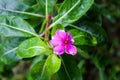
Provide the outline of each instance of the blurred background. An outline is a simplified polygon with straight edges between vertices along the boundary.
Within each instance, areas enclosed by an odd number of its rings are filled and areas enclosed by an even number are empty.
[[[93,60],[89,59],[82,58],[85,59],[81,62],[80,67],[81,65],[85,66],[83,67],[81,72],[83,76],[83,80],[120,80],[120,0],[95,0],[95,6],[96,6],[95,10],[87,11],[92,14],[91,15],[89,14],[90,18],[91,16],[94,23],[97,19],[95,15],[97,15],[101,16],[101,18],[99,17],[100,22],[102,23],[102,27],[104,28],[106,32],[108,37],[106,42],[102,48],[96,49],[98,50],[97,54],[95,54],[93,55],[98,57],[94,57]],[[18,63],[11,65],[5,65],[6,67],[2,67],[1,63],[0,66],[0,80],[26,80],[27,73],[31,62],[29,59],[24,59],[26,60],[23,60]],[[58,2],[62,2],[64,0],[58,0]],[[12,67],[17,64],[19,64],[13,68]],[[90,8],[92,9],[92,7]],[[8,67],[6,66],[10,66]]]
[[[100,9],[100,13],[102,17],[102,26],[105,30],[107,34],[108,37],[107,42],[104,47],[105,48],[100,49],[99,55],[98,56],[100,65],[102,68],[102,69],[98,71],[93,64],[90,63],[88,59],[88,66],[87,70],[88,68],[87,74],[86,72],[84,78],[86,79],[84,80],[120,80],[120,0],[95,0],[95,2]],[[98,75],[99,75],[99,79],[98,79]]]

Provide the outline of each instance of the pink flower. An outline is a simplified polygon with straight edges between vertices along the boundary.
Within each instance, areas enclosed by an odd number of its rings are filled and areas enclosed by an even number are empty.
[[[72,35],[69,33],[64,32],[66,31],[61,30],[57,30],[56,33],[52,38],[52,40],[50,40],[50,43],[53,47],[54,45],[54,52],[58,55],[60,55],[64,53],[65,51],[67,54],[76,55],[77,51],[75,46],[72,44],[74,44],[74,40],[72,39]]]

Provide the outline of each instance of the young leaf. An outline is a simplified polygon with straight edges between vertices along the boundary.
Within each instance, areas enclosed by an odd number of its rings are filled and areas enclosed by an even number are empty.
[[[7,15],[0,15],[0,35],[8,37],[25,37],[38,36],[35,32],[31,25],[30,25],[25,21],[21,18],[13,16]]]
[[[41,54],[50,53],[51,52],[48,48],[46,44],[39,38],[35,37],[36,38],[31,38],[27,40],[26,40],[19,45],[17,52],[18,55],[23,58],[28,58],[36,56]]]
[[[50,79],[52,75],[52,74],[56,73],[59,69],[61,65],[61,61],[55,54],[51,54],[47,59],[46,61],[40,61],[33,65],[32,65],[29,73],[29,77],[27,77],[33,80],[50,80]]]
[[[50,28],[57,24],[62,24],[60,25],[66,26],[71,23],[72,23],[82,17],[87,11],[91,6],[92,5],[94,0],[65,0],[59,10],[58,14],[54,19],[53,25],[52,23],[50,26]]]

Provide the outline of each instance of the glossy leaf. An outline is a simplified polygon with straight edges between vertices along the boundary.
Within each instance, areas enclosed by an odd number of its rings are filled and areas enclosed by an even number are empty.
[[[18,16],[25,19],[29,18],[33,16],[39,17],[43,17],[43,16],[39,14],[35,14],[33,9],[32,11],[31,9],[30,12],[29,10],[31,7],[33,5],[29,3],[32,1],[27,1],[27,2],[24,0],[0,0],[0,14],[7,14],[11,15]],[[25,11],[29,11],[27,12]]]
[[[77,26],[72,26],[75,28],[86,33],[87,33],[96,38],[98,44],[105,43],[107,39],[107,36],[103,28],[100,26],[96,24],[88,22],[87,20],[85,23],[85,21],[81,23],[79,21],[74,24],[77,24]]]
[[[70,29],[68,32],[70,32],[72,35],[75,42],[75,44],[77,48],[77,51],[82,57],[84,57],[84,58],[89,58],[91,56],[88,54],[89,52],[87,51],[88,49],[85,48],[83,49],[83,48],[81,48],[81,46],[96,46],[97,45],[97,41],[95,37],[91,36],[91,35],[83,31],[77,30],[77,29]],[[85,49],[85,50],[84,50]]]
[[[51,54],[47,59],[46,61],[40,61],[33,65],[32,66],[30,70],[29,77],[29,79],[36,80],[36,79],[39,80],[50,80],[50,79],[52,75],[52,74],[56,73],[59,69],[61,65],[61,61],[55,54]]]
[[[35,32],[31,25],[30,25],[25,21],[22,19],[18,17],[7,15],[0,15],[0,35],[8,37],[25,37],[38,36]]]
[[[89,34],[79,30],[75,29],[71,29],[69,32],[73,35],[73,39],[75,40],[75,45],[84,45],[95,46],[97,43],[97,41],[95,37],[93,37]]]
[[[57,24],[62,24],[60,25],[66,26],[71,23],[72,23],[80,18],[86,13],[93,3],[93,0],[64,0],[63,4],[62,5],[59,10],[58,14],[54,19],[53,25],[52,23],[50,26],[51,27],[52,27]]]
[[[4,42],[2,42],[2,47],[0,49],[0,61],[1,61],[5,64],[12,64],[19,61],[21,58],[17,56],[19,55],[16,54],[17,47],[20,42],[21,42],[20,39],[16,38],[12,39],[4,39]]]
[[[17,52],[20,57],[24,58],[28,58],[32,57],[43,54],[50,53],[51,52],[45,43],[39,38],[35,37],[36,38],[31,38],[27,40],[26,40],[19,45]]]

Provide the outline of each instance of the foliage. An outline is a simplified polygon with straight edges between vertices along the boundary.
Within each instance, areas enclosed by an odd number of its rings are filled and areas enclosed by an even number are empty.
[[[118,80],[120,79],[119,75],[120,67],[119,59],[120,55],[120,50],[115,55],[113,47],[117,47],[119,43],[118,38],[109,47],[109,35],[107,30],[108,24],[115,24],[116,20],[120,18],[120,9],[115,7],[120,6],[120,1],[111,0],[107,2],[107,0],[96,1],[92,0],[0,0],[0,80],[57,80]],[[77,48],[77,55],[73,56],[68,54],[58,55],[53,51],[54,47],[49,43],[52,37],[58,29],[63,30],[72,34],[74,40],[74,44]],[[21,62],[26,62],[22,64],[28,68],[22,70],[28,70],[26,74],[19,78],[16,73],[16,67],[19,67]],[[108,3],[112,6],[108,8]],[[20,73],[23,74],[24,72]],[[116,55],[118,56],[113,56]]]

